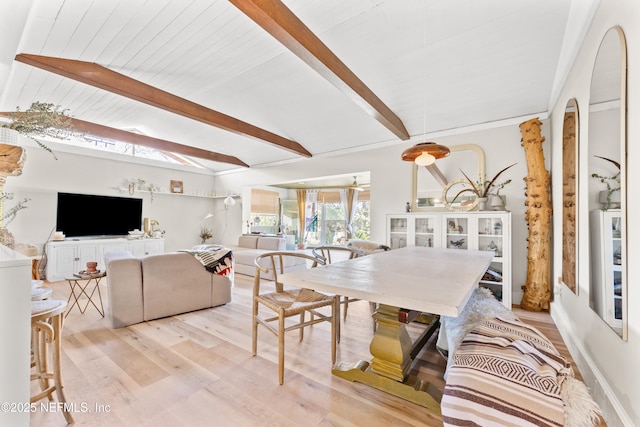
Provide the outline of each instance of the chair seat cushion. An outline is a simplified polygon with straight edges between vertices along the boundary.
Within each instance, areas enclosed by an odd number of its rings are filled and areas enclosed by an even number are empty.
[[[265,294],[261,294],[258,298],[259,301],[271,309],[277,311],[282,308],[285,309],[285,315],[287,316],[298,313],[304,310],[330,305],[333,301],[332,297],[307,289],[297,289],[281,292],[277,292]],[[316,304],[310,304],[311,303],[318,303]]]

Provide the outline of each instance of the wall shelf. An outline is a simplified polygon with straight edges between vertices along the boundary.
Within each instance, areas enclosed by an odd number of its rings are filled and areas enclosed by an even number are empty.
[[[157,195],[181,196],[194,197],[214,199],[224,199],[229,196],[233,198],[238,198],[241,196],[237,194],[223,195],[211,195],[205,194],[183,193],[175,193],[163,191],[153,191],[154,196]],[[123,193],[129,193],[129,189],[126,187],[112,187],[115,189]],[[133,196],[137,193],[151,194],[150,190],[135,189]]]

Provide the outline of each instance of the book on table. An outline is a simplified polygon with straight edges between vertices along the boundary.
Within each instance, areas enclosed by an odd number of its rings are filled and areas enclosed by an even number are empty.
[[[91,278],[96,277],[101,275],[103,273],[99,270],[94,271],[96,272],[89,272],[83,271],[76,273],[73,274],[74,277],[86,279],[87,278]]]

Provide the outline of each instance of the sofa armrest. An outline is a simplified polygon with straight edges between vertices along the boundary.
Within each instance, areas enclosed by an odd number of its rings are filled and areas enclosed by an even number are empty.
[[[140,260],[127,251],[110,251],[105,253],[104,258],[107,276],[109,305],[109,309],[112,326],[114,328],[118,328],[133,324],[143,322],[143,306],[142,273]]]

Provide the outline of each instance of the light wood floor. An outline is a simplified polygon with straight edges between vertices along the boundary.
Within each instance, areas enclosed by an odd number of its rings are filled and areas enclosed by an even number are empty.
[[[300,343],[296,331],[287,336],[285,363],[285,384],[279,387],[277,379],[277,339],[263,328],[259,329],[258,357],[251,356],[251,296],[252,278],[236,274],[232,304],[112,330],[107,319],[101,317],[91,305],[83,315],[74,307],[64,324],[62,366],[66,397],[77,408],[73,414],[76,425],[97,426],[301,426],[442,426],[442,421],[424,408],[357,383],[352,383],[330,375],[330,327],[323,323],[306,330],[304,342]],[[348,316],[342,327],[342,340],[338,347],[338,361],[369,360],[368,346],[373,333],[368,302],[350,303]],[[435,335],[419,355],[412,372],[443,390],[445,361],[435,350]],[[570,357],[549,315],[545,313],[531,313],[516,309],[519,316],[545,333],[563,355]],[[31,426],[60,426],[65,424],[62,413],[38,411],[31,414]],[[69,287],[66,281],[47,283],[54,291],[54,298],[68,299]],[[108,315],[107,286],[104,282],[100,287]]]

